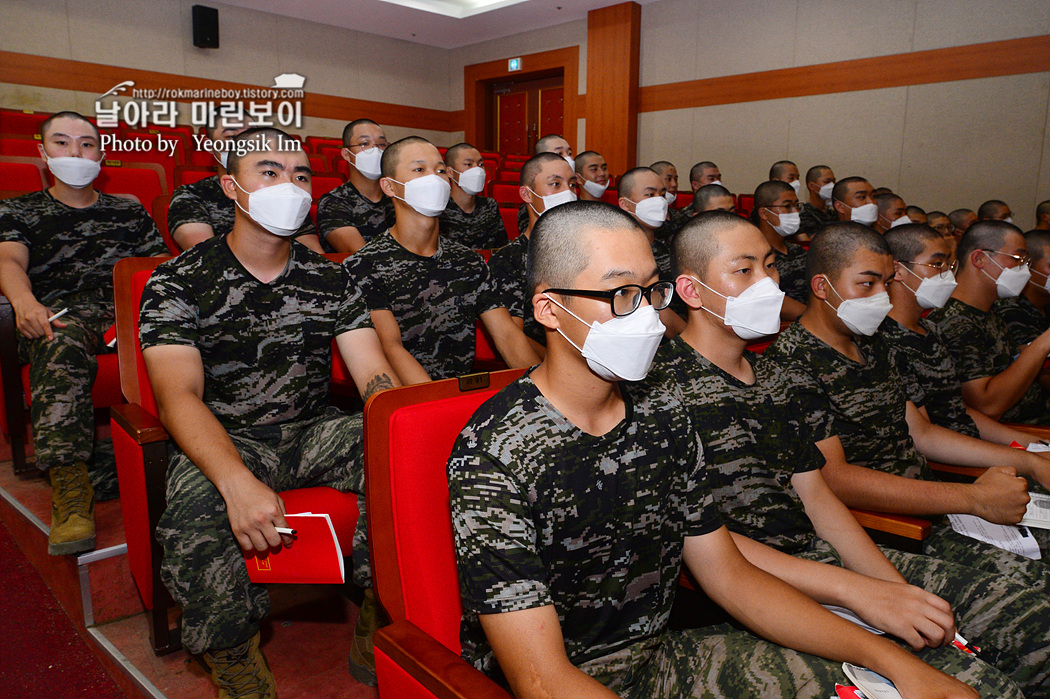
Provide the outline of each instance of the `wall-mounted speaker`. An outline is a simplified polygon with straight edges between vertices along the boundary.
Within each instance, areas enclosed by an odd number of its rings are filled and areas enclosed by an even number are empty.
[[[219,48],[219,18],[218,9],[201,5],[192,5],[193,46],[200,48]]]

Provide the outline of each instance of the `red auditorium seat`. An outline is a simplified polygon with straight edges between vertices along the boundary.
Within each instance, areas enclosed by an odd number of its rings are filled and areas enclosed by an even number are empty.
[[[158,196],[171,193],[167,186],[163,169],[159,164],[147,162],[126,162],[111,160],[106,160],[93,186],[100,191],[112,194],[126,193],[135,195],[144,205],[148,205]]]
[[[512,170],[501,169],[497,170],[494,182],[498,184],[508,184],[519,185],[521,176],[519,170]]]
[[[614,206],[618,206],[619,196],[616,188],[611,186],[602,194],[601,201]]]
[[[305,136],[304,147],[308,153],[321,155],[319,148],[323,146],[333,146],[338,149],[342,149],[342,138],[313,136]]]
[[[40,123],[47,119],[51,115],[47,113],[40,113],[29,110],[0,109],[0,133],[7,134],[17,134],[30,135],[38,133]]]
[[[449,510],[446,465],[454,440],[479,405],[521,375],[523,370],[510,370],[383,391],[371,398],[365,408],[365,452],[369,530],[375,592],[393,622],[375,634],[375,662],[380,696],[402,699],[433,698],[508,699],[512,696],[460,657],[460,622],[462,613]]]
[[[174,167],[174,180],[172,186],[172,190],[182,185],[189,184],[208,178],[217,174],[218,168],[214,166],[181,165]],[[215,165],[214,159],[212,164]]]
[[[180,254],[181,249],[170,234],[167,224],[167,215],[171,199],[171,195],[162,195],[155,198],[152,203],[151,212],[154,221],[170,253],[174,256]]]
[[[157,655],[177,650],[181,644],[168,625],[168,611],[174,603],[159,578],[160,549],[152,534],[165,506],[164,491],[167,466],[167,434],[157,417],[157,410],[138,339],[138,316],[142,292],[152,270],[167,258],[128,258],[118,262],[114,270],[114,283],[121,387],[130,403],[112,409],[111,425],[121,494],[121,502],[129,562],[135,584],[148,611],[151,646]],[[343,551],[350,552],[358,515],[356,495],[321,487],[281,492],[288,511],[329,512]]]
[[[0,156],[12,156],[40,158],[39,148],[40,140],[31,136],[22,136],[5,134],[0,140]]]
[[[0,156],[0,199],[9,198],[36,191],[42,191],[48,187],[48,180],[46,174],[46,167],[42,159],[38,157]]]
[[[677,193],[674,208],[683,208],[691,205],[693,200],[694,194],[692,193],[684,193],[680,191]]]
[[[518,227],[517,219],[518,209],[515,207],[500,206],[499,210],[508,236],[508,241],[511,241],[518,237],[521,233]]]
[[[736,210],[738,214],[747,217],[749,216],[754,207],[754,195],[747,195],[741,194],[736,196]]]
[[[186,154],[186,161],[184,165],[198,167],[215,167],[218,163],[213,154],[208,151],[202,151],[194,149],[190,151]]]
[[[509,206],[517,206],[522,203],[519,191],[520,185],[517,184],[497,183],[493,187],[493,197],[498,204]]]
[[[312,197],[316,200],[325,194],[346,182],[346,178],[341,174],[329,172],[323,172],[321,173],[315,173],[311,180],[312,188]]]

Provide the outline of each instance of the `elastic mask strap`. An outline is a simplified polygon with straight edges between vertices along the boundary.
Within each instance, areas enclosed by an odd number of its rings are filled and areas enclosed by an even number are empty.
[[[532,211],[538,216],[542,215],[541,212],[537,211],[530,200],[527,205],[532,209]],[[531,192],[534,197],[539,197],[542,201],[542,197],[535,192],[531,187],[526,186],[527,189]],[[561,304],[557,304],[560,306],[564,309],[564,306],[561,306]],[[565,309],[566,311],[571,313],[572,312],[567,310],[569,309]]]
[[[725,296],[714,290],[697,278],[691,275],[686,275],[688,276],[705,288],[728,301],[728,297]],[[705,306],[703,304],[701,308],[713,316],[721,320],[725,325],[726,323],[724,316],[716,314]]]
[[[588,325],[580,318],[570,310],[544,292],[543,295],[549,300],[583,324]],[[559,328],[555,330],[567,341],[582,354],[583,349],[577,345]]]
[[[828,285],[832,290],[840,299],[840,301],[844,301],[843,297],[839,294],[830,281],[831,280],[825,276],[824,277],[828,284]],[[837,309],[830,304],[825,298],[824,302],[837,313]]]

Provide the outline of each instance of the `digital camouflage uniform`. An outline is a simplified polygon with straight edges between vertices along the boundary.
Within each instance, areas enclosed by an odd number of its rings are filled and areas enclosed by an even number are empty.
[[[383,194],[378,202],[374,202],[362,195],[351,182],[347,182],[322,196],[318,204],[317,215],[317,227],[326,250],[332,248],[327,240],[330,233],[337,228],[346,227],[356,228],[366,243],[395,224],[394,204],[387,195]]]
[[[213,232],[216,237],[225,235],[232,230],[235,218],[236,203],[227,197],[220,184],[220,178],[216,175],[192,183],[181,185],[175,189],[169,206],[167,218],[168,231],[173,234],[179,226],[186,224],[206,224],[212,227]],[[297,232],[295,237],[317,234],[317,230],[312,220],[308,217]]]
[[[694,216],[692,207],[685,207],[683,208],[670,208],[668,212],[668,219],[656,232],[656,237],[669,242],[673,241],[674,235]]]
[[[923,335],[912,331],[888,316],[878,330],[879,337],[884,341],[890,361],[903,381],[914,385],[906,391],[911,395],[921,391],[925,395],[924,407],[933,423],[971,437],[980,438],[979,429],[966,411],[961,392],[961,386],[952,356],[948,349],[947,342],[938,327],[928,319],[920,319],[919,323],[927,333]]]
[[[806,420],[817,442],[838,435],[850,463],[908,478],[932,479],[929,467],[910,435],[905,417],[906,403],[909,399],[920,407],[925,395],[906,395],[905,390],[916,388],[914,384],[902,381],[890,361],[884,344],[877,335],[858,343],[867,363],[860,364],[842,355],[795,322],[781,333],[759,362],[759,371],[766,371],[767,361],[778,367],[785,381],[797,413]],[[947,561],[1007,577],[1044,595],[1050,592],[1050,573],[1044,563],[1019,556],[953,532],[945,517],[933,518],[933,534],[923,542],[924,553]]]
[[[469,214],[465,213],[450,196],[446,210],[439,217],[440,234],[446,238],[475,250],[494,250],[507,245],[508,241],[505,227],[496,200],[478,195],[475,199],[475,209]]]
[[[953,298],[949,298],[945,306],[932,312],[929,317],[942,331],[955,363],[961,385],[973,380],[997,375],[1009,367],[1018,353],[1018,347],[1010,340],[1006,324],[1000,316],[993,312],[985,312]],[[1038,382],[1034,381],[1015,405],[1002,416],[1001,421],[1046,425],[1050,425],[1050,395]]]
[[[518,207],[517,221],[519,236],[523,235],[528,228],[529,220],[528,209],[528,205],[523,202]]]
[[[400,327],[402,344],[433,380],[464,375],[472,370],[475,352],[476,320],[481,314],[501,306],[492,287],[488,268],[479,254],[457,243],[439,237],[437,251],[432,257],[419,256],[406,249],[388,231],[376,237],[343,263],[362,290],[369,311],[390,310]]]
[[[449,463],[450,497],[464,614],[461,636],[463,658],[491,676],[505,683],[476,615],[555,606],[570,662],[626,699],[677,697],[807,697],[826,699],[843,678],[839,664],[779,647],[726,624],[682,631],[666,629],[679,570],[684,537],[708,534],[721,526],[704,476],[702,446],[673,384],[655,379],[621,386],[627,417],[607,434],[596,438],[577,429],[542,396],[526,376],[481,406],[459,437]],[[1020,696],[1004,677],[966,654],[941,651],[956,676],[994,688],[988,696]]]
[[[754,384],[748,385],[718,367],[679,338],[663,346],[656,358],[661,370],[670,374],[681,388],[704,446],[707,474],[721,518],[731,530],[789,554],[842,567],[841,557],[825,542],[819,539],[790,478],[822,467],[826,461],[813,442],[810,429],[794,407],[785,387],[789,384],[775,363],[762,363]],[[909,582],[949,601],[965,637],[978,646],[998,649],[995,656],[984,656],[1020,685],[1029,696],[1046,696],[1050,689],[1050,599],[1000,576],[923,556],[887,549],[882,550]],[[957,668],[940,664],[953,658],[936,653],[924,660],[947,671]],[[755,368],[758,357],[747,351],[744,358]]]
[[[799,233],[814,236],[821,230],[828,225],[837,222],[838,218],[831,204],[827,204],[828,209],[821,211],[808,202],[803,202],[800,217],[800,226]]]
[[[18,338],[19,362],[30,364],[31,416],[37,467],[43,470],[56,466],[87,462],[98,500],[118,495],[111,443],[99,443],[97,455],[94,446],[94,416],[91,392],[97,369],[96,355],[116,351],[105,346],[103,335],[114,323],[112,268],[121,258],[167,254],[167,250],[150,216],[139,203],[99,192],[97,203],[85,208],[68,207],[44,190],[0,202],[0,242],[15,242],[27,247],[29,254],[27,273],[35,298],[54,314],[68,307],[69,312],[60,319],[67,328],[53,327],[54,340]]]
[[[490,278],[499,304],[507,308],[513,318],[522,318],[526,336],[545,346],[545,328],[536,321],[533,314],[531,290],[526,291],[527,283],[527,266],[529,238],[524,235],[520,235],[508,244],[493,253],[489,261]]]
[[[292,245],[288,267],[271,283],[258,282],[236,259],[223,236],[207,240],[157,268],[144,290],[140,326],[141,346],[182,345],[199,349],[205,374],[203,401],[229,435],[247,468],[261,481],[276,491],[326,485],[344,492],[364,493],[361,415],[347,415],[327,406],[333,337],[371,324],[361,295],[345,270],[300,245]],[[235,647],[253,635],[270,607],[265,587],[250,582],[239,545],[233,535],[223,499],[213,484],[181,450],[173,446],[167,482],[167,507],[155,532],[164,552],[161,578],[183,610],[182,643],[192,652]],[[360,526],[353,546],[354,582],[367,575],[367,551],[358,545],[364,531]]]
[[[1050,327],[1050,319],[1028,299],[1024,294],[1014,297],[1001,299],[993,305],[993,313],[999,315],[1006,325],[1010,340],[1016,347],[1022,347],[1029,344]]]
[[[789,297],[803,304],[807,303],[809,294],[809,281],[806,271],[808,251],[800,245],[784,241],[788,252],[782,253],[774,248],[775,266],[779,274],[779,287]]]

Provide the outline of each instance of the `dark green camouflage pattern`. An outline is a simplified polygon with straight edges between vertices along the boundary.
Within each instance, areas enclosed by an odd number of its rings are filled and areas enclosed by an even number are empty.
[[[464,613],[461,636],[463,658],[497,679],[501,674],[476,616],[554,605],[559,617],[568,657],[577,666],[642,641],[658,637],[665,630],[679,572],[684,537],[705,534],[721,526],[704,476],[702,447],[673,383],[654,381],[620,385],[626,404],[626,419],[601,438],[584,433],[557,411],[526,375],[482,405],[459,436],[449,462],[450,500]]]
[[[838,220],[837,215],[833,208],[829,208],[822,212],[808,202],[802,203],[802,209],[800,215],[800,228],[799,233],[814,236],[825,227]]]
[[[259,621],[269,612],[270,604],[265,585],[250,583],[243,555],[231,530],[224,499],[208,478],[181,451],[173,448],[167,481],[167,506],[155,533],[163,549],[161,579],[183,611],[182,644],[192,653],[237,646],[259,630]],[[346,415],[331,407],[324,415],[306,420],[229,431],[230,437],[246,467],[263,483],[277,492],[304,487],[328,486],[343,492],[364,493],[364,482],[361,414]],[[362,563],[367,567],[367,548],[358,548],[356,535],[353,553],[355,576]],[[345,556],[347,542],[341,542]]]
[[[507,233],[496,200],[478,195],[475,199],[475,209],[469,214],[465,213],[451,197],[445,210],[439,217],[440,234],[448,239],[475,250],[495,250],[508,244]]]
[[[355,227],[366,242],[387,230],[395,224],[395,214],[392,200],[384,194],[378,202],[373,202],[362,195],[352,183],[348,182],[323,195],[319,202],[317,212],[317,227],[323,240],[327,242],[328,235],[335,229],[345,227]]]
[[[993,306],[993,312],[1001,317],[1006,324],[1010,341],[1017,347],[1022,347],[1029,344],[1050,327],[1050,319],[1023,294],[1018,296],[999,300]]]
[[[941,329],[956,366],[961,383],[996,375],[1007,369],[1018,353],[1018,348],[1010,339],[1006,324],[1000,316],[993,312],[985,312],[950,297],[945,306],[932,312],[928,318]],[[1002,422],[1021,422],[1031,424],[1050,424],[1050,395],[1038,382],[1034,382],[1015,405],[1002,416]]]
[[[434,380],[470,373],[474,361],[476,320],[481,314],[501,306],[494,293],[487,266],[479,254],[455,242],[439,238],[437,252],[431,257],[419,256],[407,250],[388,231],[376,237],[343,263],[361,289],[369,311],[388,310],[392,312],[400,328],[402,345]]]
[[[248,272],[234,256],[224,236],[206,240],[176,258],[159,266],[150,278],[143,295],[139,334],[143,348],[170,344],[196,347],[200,351],[205,375],[203,401],[227,430],[316,418],[324,413],[328,401],[332,339],[342,333],[372,325],[361,294],[344,269],[300,245],[291,245],[288,266],[281,275],[269,283],[260,282]]]
[[[529,238],[521,234],[508,244],[493,253],[489,261],[489,267],[492,283],[500,305],[507,308],[512,317],[523,319],[525,335],[545,346],[545,328],[534,319],[531,290],[526,291],[527,283],[527,264],[529,244]]]
[[[807,250],[799,245],[785,241],[787,248],[787,253],[782,253],[774,248],[775,266],[779,275],[779,287],[789,297],[804,304],[808,302],[809,290],[809,280],[806,273],[807,255]]]
[[[979,438],[979,429],[966,411],[961,392],[961,386],[952,356],[948,349],[946,340],[937,326],[927,319],[920,319],[919,323],[926,332],[925,336],[914,332],[887,316],[877,332],[884,342],[888,351],[888,357],[902,380],[916,386],[907,390],[911,393],[922,391],[926,398],[924,405],[932,423],[972,437]]]

